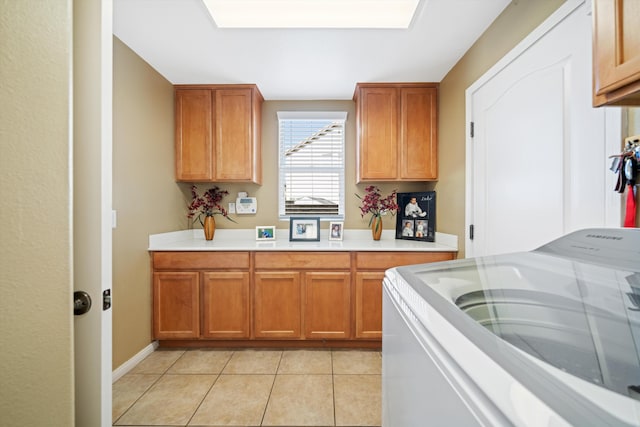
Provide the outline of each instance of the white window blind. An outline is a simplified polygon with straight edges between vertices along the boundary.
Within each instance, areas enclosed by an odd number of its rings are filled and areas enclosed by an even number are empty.
[[[282,220],[292,216],[316,216],[326,219],[344,219],[344,154],[345,150],[344,131],[347,112],[278,112],[279,126],[279,215]]]

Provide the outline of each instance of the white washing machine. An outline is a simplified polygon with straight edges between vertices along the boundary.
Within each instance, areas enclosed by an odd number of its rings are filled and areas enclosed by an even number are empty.
[[[383,326],[382,417],[384,427],[492,426],[640,426],[640,229],[589,229],[572,233],[531,252],[484,257],[394,268],[386,272],[383,289]]]

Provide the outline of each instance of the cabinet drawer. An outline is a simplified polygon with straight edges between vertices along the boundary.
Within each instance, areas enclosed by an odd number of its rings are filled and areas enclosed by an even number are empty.
[[[333,270],[338,269],[350,269],[350,254],[347,252],[303,252],[259,252],[255,253],[255,269],[329,269]]]
[[[249,252],[153,252],[153,268],[157,270],[183,270],[206,269],[249,269]]]
[[[358,252],[356,258],[356,266],[357,270],[385,270],[389,268],[405,265],[417,264],[451,260],[455,258],[455,252]]]

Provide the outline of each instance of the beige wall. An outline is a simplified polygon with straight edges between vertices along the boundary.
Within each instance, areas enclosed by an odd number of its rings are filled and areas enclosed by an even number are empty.
[[[184,199],[181,190],[175,182],[173,172],[174,163],[173,148],[174,117],[173,112],[173,86],[118,39],[114,37],[113,56],[114,70],[113,83],[113,207],[117,212],[117,228],[113,230],[113,367],[117,367],[129,359],[151,342],[151,291],[148,246],[148,235],[186,228]]]
[[[562,4],[565,0],[518,0],[511,3],[445,77],[440,85],[439,133],[439,156],[440,178],[436,186],[438,201],[437,207],[438,231],[458,235],[460,251],[459,257],[464,257],[465,215],[465,90],[506,54]]]
[[[640,134],[640,108],[625,108],[622,110],[626,113],[624,114],[625,118],[626,128],[623,128],[623,135],[626,137],[632,136]]]
[[[247,191],[250,195],[258,198],[258,213],[254,215],[235,215],[236,224],[216,216],[216,223],[218,228],[253,228],[259,225],[275,225],[279,228],[288,229],[288,222],[278,220],[278,130],[277,111],[344,111],[348,113],[345,129],[346,160],[345,181],[345,229],[367,228],[369,217],[362,218],[360,214],[359,202],[354,193],[364,194],[364,189],[368,184],[356,184],[356,143],[355,104],[352,100],[336,101],[265,101],[262,110],[262,148],[263,182],[261,186],[253,184],[222,183],[216,184],[230,193],[223,201],[225,206],[236,198],[238,191]],[[378,185],[385,196],[394,189],[401,191],[425,191],[433,189],[434,183],[379,183]],[[384,220],[385,229],[395,229],[395,218],[389,215]],[[208,188],[213,184],[198,183],[199,191]],[[191,184],[181,184],[186,196]],[[326,228],[329,223],[323,223],[321,227]],[[201,227],[197,222],[194,227]],[[187,220],[184,225],[190,226]]]
[[[0,169],[2,176],[0,187],[0,316],[0,426],[70,426],[74,424],[73,387],[73,368],[71,232],[70,153],[71,142],[70,117],[72,24],[71,17],[71,2],[67,0],[0,0],[0,124]]]

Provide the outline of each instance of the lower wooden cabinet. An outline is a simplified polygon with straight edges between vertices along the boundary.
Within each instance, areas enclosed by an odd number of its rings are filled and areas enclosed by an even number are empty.
[[[153,279],[153,338],[159,340],[230,339],[249,339],[251,331],[250,327],[251,279],[249,268],[250,264],[250,252],[204,252],[153,252],[152,257]]]
[[[199,285],[199,272],[155,272],[153,276],[153,334],[155,339],[189,339],[198,338],[200,334]]]
[[[355,310],[355,330],[354,334],[356,339],[382,339],[382,283],[386,269],[398,266],[451,260],[455,259],[456,254],[452,252],[357,252],[355,259],[355,300],[354,304]]]
[[[252,345],[250,340],[263,340],[265,346],[276,345],[267,341],[297,341],[333,342],[332,345],[371,346],[379,345],[382,335],[382,282],[385,270],[395,266],[433,262],[455,259],[455,252],[388,252],[292,251],[212,252],[156,252],[152,253],[153,283],[153,339],[168,341],[199,341],[247,341],[242,345]]]
[[[248,339],[250,335],[250,276],[248,272],[204,272],[202,285],[203,293],[203,322],[202,336],[206,338],[219,338],[223,339],[234,338],[243,338]]]
[[[307,339],[343,339],[350,338],[351,309],[350,292],[351,274],[347,272],[306,272],[304,276],[304,334]]]
[[[254,276],[254,338],[295,339],[344,339],[350,337],[350,272],[317,272],[279,271],[277,272],[256,272]]]
[[[301,289],[299,272],[255,272],[254,277],[254,337],[261,338],[296,339],[301,338]]]
[[[347,252],[322,252],[304,251],[292,252],[282,251],[280,252],[255,252],[254,257],[254,307],[254,338],[259,339],[269,338],[309,340],[340,339],[347,339],[351,337],[351,310],[350,306],[351,282],[351,254]]]
[[[355,274],[355,338],[366,339],[382,339],[382,283],[384,276],[384,272],[363,272]]]

